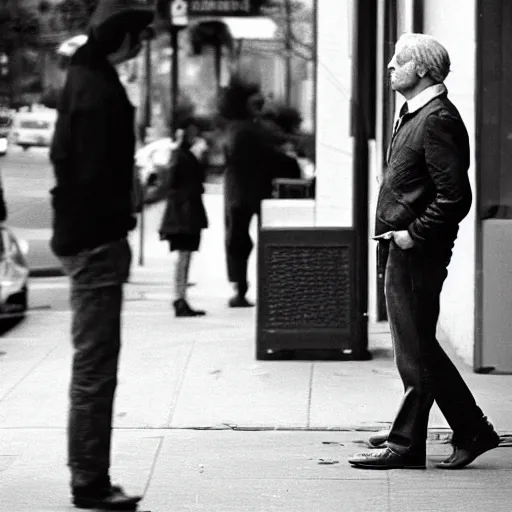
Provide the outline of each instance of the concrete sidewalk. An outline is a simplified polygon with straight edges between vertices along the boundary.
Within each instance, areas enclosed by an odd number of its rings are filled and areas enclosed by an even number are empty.
[[[402,387],[392,360],[389,332],[386,325],[371,325],[370,347],[375,359],[364,362],[255,361],[255,309],[229,310],[225,304],[231,293],[224,268],[222,196],[208,193],[205,199],[211,223],[193,264],[191,280],[197,283],[190,291],[190,302],[209,311],[205,318],[175,319],[171,311],[172,289],[172,258],[166,245],[158,240],[157,229],[163,205],[153,205],[145,215],[145,265],[138,268],[138,232],[132,235],[135,265],[126,293],[123,348],[116,405],[112,476],[130,491],[145,493],[141,509],[155,512],[188,511],[229,512],[404,511],[510,511],[512,464],[504,447],[483,456],[467,470],[447,473],[440,470],[371,472],[351,469],[345,459],[363,448],[368,432],[388,426],[402,397]],[[69,312],[33,311],[28,319],[1,340],[0,375],[0,511],[68,511],[68,472],[65,466],[67,397],[70,365]],[[501,432],[512,432],[512,377],[474,374],[459,365],[479,402]],[[448,452],[446,424],[436,408],[431,415],[429,457],[436,461]],[[255,261],[251,260],[251,281],[255,283]]]

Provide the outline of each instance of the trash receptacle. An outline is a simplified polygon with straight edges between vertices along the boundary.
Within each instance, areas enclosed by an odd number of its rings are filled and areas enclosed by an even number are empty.
[[[305,199],[314,197],[313,194],[313,180],[311,179],[277,178],[273,180],[273,198],[288,199]]]
[[[256,359],[270,359],[282,352],[329,352],[331,360],[336,353],[339,359],[369,359],[369,351],[359,342],[367,338],[359,332],[365,326],[357,319],[355,273],[356,254],[355,231],[349,228],[315,227],[314,222],[314,200],[286,200],[275,199],[263,201],[261,219],[259,227],[258,254],[257,339]]]

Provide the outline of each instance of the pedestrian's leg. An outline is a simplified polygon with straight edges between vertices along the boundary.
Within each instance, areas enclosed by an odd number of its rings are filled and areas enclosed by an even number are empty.
[[[405,392],[404,400],[390,433],[389,444],[400,450],[422,443],[427,434],[428,414],[433,401],[436,401],[454,432],[471,436],[479,429],[482,422],[483,414],[460,374],[440,345],[436,337],[436,330],[440,308],[440,295],[446,275],[451,252],[439,250],[439,254],[426,254],[421,251],[400,251],[396,246],[392,251],[394,263],[398,258],[402,263],[404,269],[407,264],[409,279],[409,287],[406,279],[402,280],[395,267],[390,269],[392,282],[387,282],[390,319],[394,342],[398,368],[404,382]],[[410,296],[407,291],[410,287]]]
[[[429,412],[433,402],[433,396],[424,369],[424,352],[432,331],[429,326],[426,332],[422,332],[418,319],[419,312],[425,313],[430,321],[433,317],[428,310],[434,297],[415,282],[415,255],[413,250],[402,250],[393,241],[389,247],[385,275],[386,302],[397,367],[403,382],[405,391],[403,399],[388,436],[387,445],[384,449],[368,453],[356,454],[348,460],[354,466],[369,469],[413,468],[417,469],[426,467],[426,443]],[[440,290],[440,284],[436,283],[432,288]]]
[[[247,272],[248,260],[253,247],[253,243],[249,232],[251,220],[254,214],[252,210],[245,208],[233,208],[228,211],[226,226],[226,250],[229,280],[235,284],[236,294],[229,302],[230,307],[246,307],[254,305],[247,301],[245,296],[248,290]]]
[[[431,302],[436,300],[434,289],[432,297],[428,297],[425,292],[415,285],[413,278],[414,253],[410,250],[402,250],[393,241],[390,245],[385,274],[386,303],[397,368],[404,384],[404,396],[390,431],[388,445],[398,453],[416,453],[424,457],[426,450],[426,441],[429,411],[433,403],[433,395],[427,383],[422,354],[423,347],[432,333],[431,325],[426,332],[422,332],[418,323],[418,313],[429,316],[430,321],[434,321],[432,314],[428,315],[427,309],[432,307]]]
[[[191,259],[192,254],[191,251],[179,251],[176,266],[175,281],[176,295],[176,299],[173,304],[176,317],[194,317],[203,316],[207,313],[203,310],[196,310],[191,308],[187,300],[188,279]]]
[[[123,286],[129,275],[131,259],[131,249],[125,238],[75,256],[62,258],[63,267],[71,279],[72,337],[74,350],[70,390],[70,409],[68,423],[68,461],[71,471],[71,482],[74,505],[80,508],[111,510],[134,510],[142,497],[127,495],[121,487],[111,485],[109,475],[114,396],[117,383],[117,374],[121,340],[121,317]]]
[[[77,492],[109,486],[109,477],[112,421],[114,395],[117,383],[117,375],[120,346],[120,333],[122,297],[122,284],[89,289],[72,286],[71,302],[73,311],[72,332],[74,351],[70,395],[71,404],[69,419],[69,464],[72,475],[72,488]]]
[[[177,259],[175,269],[175,296],[176,300],[186,300],[188,277],[188,269],[189,269],[191,253],[188,251],[178,251]]]

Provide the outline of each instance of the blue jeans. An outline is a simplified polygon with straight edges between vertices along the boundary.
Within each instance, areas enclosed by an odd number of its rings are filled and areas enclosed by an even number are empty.
[[[104,487],[110,484],[109,475],[113,406],[121,341],[121,320],[123,285],[128,279],[131,260],[131,251],[127,239],[122,239],[72,256],[60,257],[65,273],[69,276],[71,283],[72,339],[74,350],[70,391],[70,407],[68,425],[68,462],[71,472],[71,485],[73,489]]]
[[[388,443],[391,448],[400,453],[425,454],[429,413],[435,400],[454,433],[454,439],[472,438],[478,431],[484,415],[460,374],[440,345],[436,337],[436,330],[440,309],[440,295],[451,257],[452,244],[440,244],[435,247],[402,250],[392,241],[383,243],[384,255],[389,249],[385,269],[385,286],[388,315],[393,342],[396,364],[404,386],[404,397],[389,434]]]

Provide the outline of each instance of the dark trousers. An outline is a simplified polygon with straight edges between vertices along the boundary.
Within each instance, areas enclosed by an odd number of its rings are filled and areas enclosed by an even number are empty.
[[[400,453],[425,454],[429,412],[435,400],[456,437],[463,438],[475,436],[484,415],[458,371],[441,347],[436,337],[436,330],[440,307],[440,295],[450,261],[452,244],[425,250],[418,248],[402,250],[393,242],[380,242],[388,253],[385,270],[385,283],[387,310],[394,347],[396,365],[404,385],[404,397],[391,429],[388,441],[390,447]]]
[[[123,284],[128,278],[131,259],[131,253],[128,241],[124,239],[69,257],[61,257],[63,267],[71,282],[72,334],[72,340],[74,349],[70,390],[70,405],[68,425],[68,462],[71,472],[71,484],[74,489],[105,486],[110,484],[109,476],[113,404],[117,381],[118,364],[121,342],[121,316],[123,292]]]
[[[236,284],[240,295],[245,295],[248,289],[247,276],[248,260],[253,248],[253,244],[250,234],[250,224],[254,215],[259,213],[256,208],[248,206],[238,206],[226,205],[225,212],[225,243],[228,277],[229,281]]]

